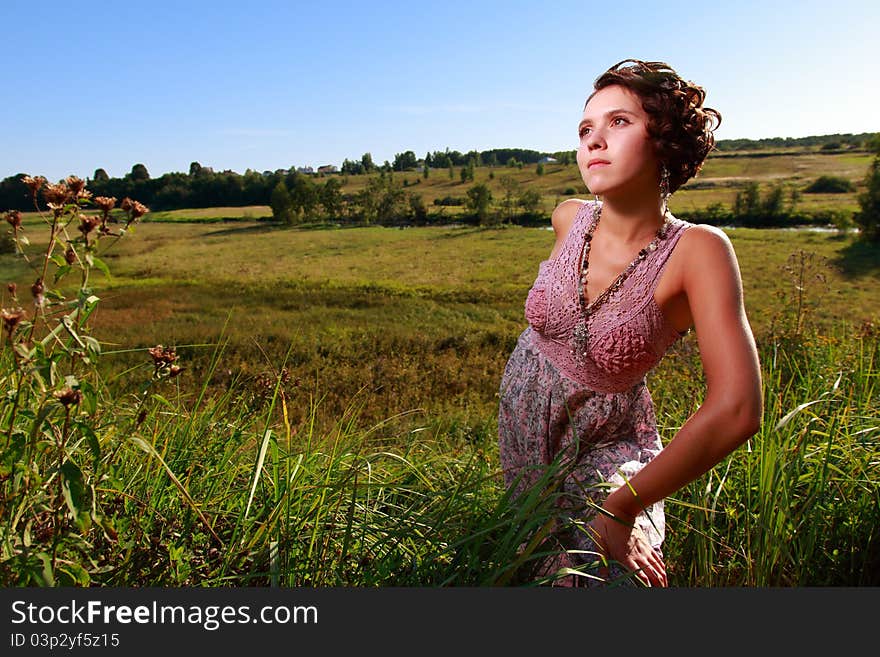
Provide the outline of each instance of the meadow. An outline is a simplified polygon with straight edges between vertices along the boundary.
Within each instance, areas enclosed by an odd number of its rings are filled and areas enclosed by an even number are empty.
[[[100,363],[89,380],[95,402],[72,419],[80,436],[55,470],[52,430],[42,440],[36,428],[47,418],[64,419],[62,410],[41,401],[29,433],[7,430],[0,475],[5,495],[0,511],[4,527],[0,581],[30,585],[301,585],[368,586],[535,585],[529,568],[540,556],[553,518],[554,470],[523,504],[511,505],[501,483],[495,439],[498,383],[507,357],[524,327],[523,304],[538,267],[552,246],[552,232],[540,227],[282,227],[266,223],[255,208],[198,210],[149,218],[100,254],[110,273],[92,272],[89,285],[100,299],[92,313],[90,333],[101,343]],[[880,258],[851,232],[726,228],[740,261],[747,313],[758,343],[764,380],[765,416],[760,433],[711,471],[668,500],[666,555],[675,586],[880,585],[880,546],[875,529],[880,521],[880,425],[876,390],[880,325]],[[667,443],[702,400],[704,382],[694,334],[679,342],[648,378],[662,439]],[[147,349],[159,344],[175,348],[180,375],[162,378]],[[0,276],[26,290],[34,277],[19,258],[2,255]],[[77,493],[54,492],[68,462],[77,462]],[[34,253],[42,247],[37,217],[28,216],[24,224]],[[3,381],[11,387],[12,355],[4,342]],[[62,522],[49,502],[63,498],[71,514]],[[549,169],[540,181],[568,184]],[[34,462],[22,471],[14,462],[24,453]],[[33,497],[42,485],[50,493],[37,505]]]

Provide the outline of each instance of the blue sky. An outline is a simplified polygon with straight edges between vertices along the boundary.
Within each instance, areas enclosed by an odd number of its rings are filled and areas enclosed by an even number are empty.
[[[143,162],[154,177],[170,171],[188,171],[190,162],[238,172],[340,163],[369,151],[378,164],[402,151],[461,150],[519,147],[550,151],[576,148],[576,124],[594,79],[612,64],[629,57],[665,61],[707,90],[707,103],[724,115],[717,139],[776,137],[880,131],[880,87],[877,83],[879,2],[862,0],[827,2],[576,2],[413,0],[406,2],[143,2],[39,3],[3,0],[0,9],[4,102],[0,103],[0,179],[21,172],[57,179],[72,174],[88,178],[100,166],[112,176],[122,176]]]

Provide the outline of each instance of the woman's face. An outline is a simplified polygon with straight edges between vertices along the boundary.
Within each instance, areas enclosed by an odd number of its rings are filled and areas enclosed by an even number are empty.
[[[591,193],[608,197],[620,194],[656,194],[659,180],[659,166],[647,129],[648,117],[637,95],[624,87],[613,85],[597,91],[586,105],[578,130],[580,139],[577,154],[577,163],[583,179]]]

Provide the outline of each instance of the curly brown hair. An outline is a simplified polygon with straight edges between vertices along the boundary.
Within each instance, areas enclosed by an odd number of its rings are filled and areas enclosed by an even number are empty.
[[[626,59],[614,65],[596,79],[593,92],[587,100],[587,104],[596,92],[608,86],[619,85],[633,92],[640,98],[643,108],[648,115],[648,134],[652,138],[657,156],[669,171],[669,192],[674,192],[699,172],[705,159],[714,147],[715,141],[713,131],[721,124],[721,114],[715,109],[703,106],[705,90],[692,82],[684,80],[665,62],[649,62],[633,59]]]

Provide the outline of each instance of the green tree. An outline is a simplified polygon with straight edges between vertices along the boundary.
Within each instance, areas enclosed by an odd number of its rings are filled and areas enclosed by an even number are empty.
[[[491,217],[490,212],[491,205],[493,200],[491,190],[483,183],[472,186],[467,192],[468,199],[467,207],[472,210],[480,225],[488,224]]]
[[[401,153],[395,154],[392,167],[395,171],[405,171],[416,168],[417,164],[417,159],[415,153],[410,150]]]
[[[341,216],[343,208],[342,184],[338,178],[329,178],[320,189],[319,196],[319,200],[326,217],[333,219]]]
[[[758,215],[760,211],[760,194],[758,182],[750,181],[746,183],[744,190],[736,193],[733,209],[734,217],[754,217]]]
[[[766,217],[777,218],[785,214],[785,191],[782,184],[776,184],[767,193],[760,204],[762,213]]]
[[[507,223],[512,223],[514,214],[515,200],[519,193],[520,185],[514,177],[509,175],[505,175],[500,178],[501,186],[504,192],[501,203],[503,214]]]
[[[397,221],[406,218],[408,213],[406,193],[401,186],[395,183],[390,175],[386,175],[372,178],[364,189],[357,194],[356,200],[358,208],[358,215],[362,223],[371,224],[380,222],[385,223]]]
[[[291,197],[284,180],[280,180],[272,191],[270,199],[270,206],[272,210],[273,219],[289,225],[293,223],[293,210]]]
[[[309,176],[305,175],[299,175],[294,178],[294,183],[290,191],[292,207],[295,217],[299,221],[306,221],[313,218],[315,209],[319,201],[319,192],[315,184]]]
[[[373,162],[372,158],[371,153],[367,152],[362,155],[361,162],[363,169],[365,173],[370,173],[376,168]]]
[[[130,175],[131,180],[136,181],[145,181],[150,180],[150,176],[148,171],[145,165],[141,163],[133,165]]]
[[[448,168],[448,174],[449,180],[453,180],[454,178],[454,169],[451,160],[447,160],[449,161]]]
[[[544,165],[542,165],[544,164],[539,162],[536,167],[536,174],[539,176],[543,176],[545,172]]]
[[[97,168],[93,175],[93,181],[98,182],[105,182],[110,180],[109,176],[106,171],[102,168]]]
[[[858,196],[860,210],[853,218],[860,231],[860,239],[873,243],[880,243],[880,147],[877,154],[873,160],[864,179],[865,191]]]
[[[537,190],[531,189],[525,189],[520,195],[518,201],[518,205],[523,208],[524,213],[531,216],[535,216],[539,214],[541,207],[542,196]]]
[[[414,223],[420,225],[427,223],[427,209],[425,205],[424,200],[421,195],[412,192],[409,196],[409,201],[411,218]]]
[[[427,161],[426,160],[423,169],[423,177],[424,179],[428,179],[430,171],[429,165]]]

